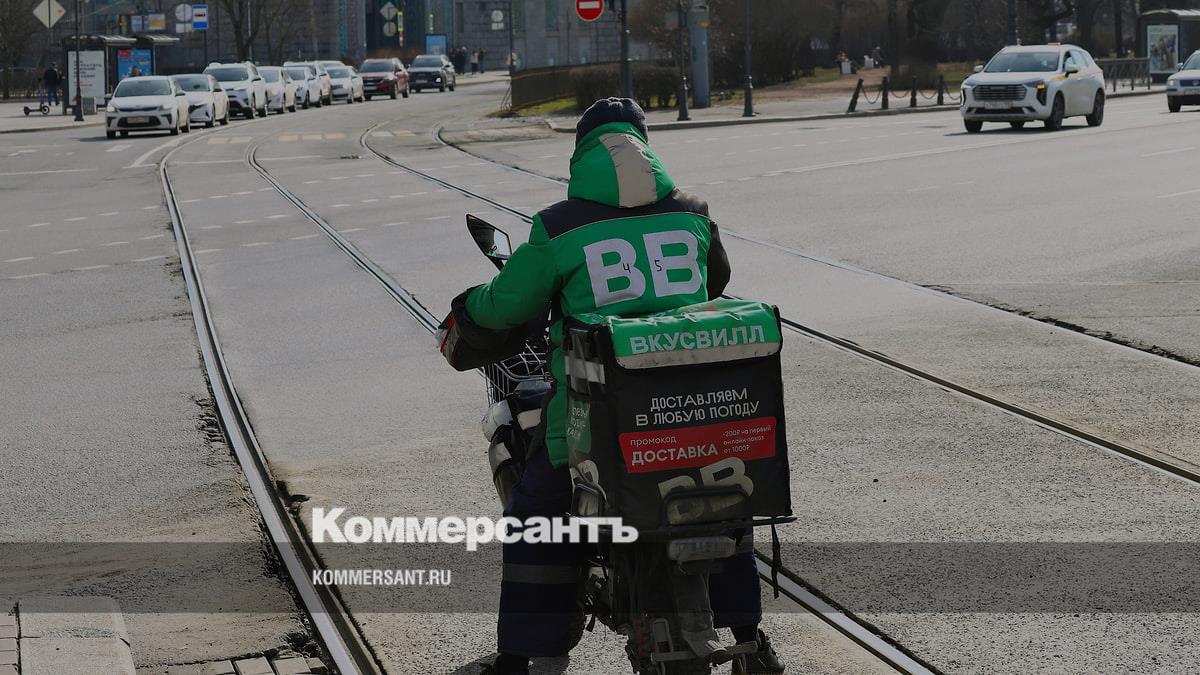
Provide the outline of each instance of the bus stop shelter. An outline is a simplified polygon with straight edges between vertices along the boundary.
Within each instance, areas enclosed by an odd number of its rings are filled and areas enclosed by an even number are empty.
[[[155,74],[159,49],[175,45],[181,41],[178,37],[162,34],[139,34],[134,36],[97,34],[79,35],[80,75],[85,114],[98,108],[120,80],[127,76],[136,66],[138,74],[145,75]],[[63,114],[67,114],[75,96],[75,69],[76,35],[64,37],[62,43],[63,57],[60,63],[64,78]]]
[[[1171,74],[1177,71],[1178,65],[1184,61],[1195,51],[1200,48],[1200,10],[1182,9],[1160,9],[1143,12],[1139,18],[1138,45],[1138,55],[1149,59],[1149,68],[1151,76],[1155,82],[1162,82]]]

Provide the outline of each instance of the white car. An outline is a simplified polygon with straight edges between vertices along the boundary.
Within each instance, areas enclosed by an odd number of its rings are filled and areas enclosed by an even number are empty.
[[[344,65],[339,67],[326,68],[332,80],[332,94],[335,101],[344,99],[348,103],[352,103],[365,100],[362,78],[357,75],[353,68]]]
[[[131,131],[147,131],[168,130],[171,135],[176,135],[181,131],[190,131],[187,96],[172,78],[164,76],[137,76],[124,79],[117,86],[106,107],[106,137],[112,140],[118,133],[124,138]]]
[[[212,75],[221,85],[228,97],[231,111],[247,118],[253,118],[256,114],[261,117],[265,117],[267,113],[267,100],[265,84],[255,65],[248,63],[231,63],[227,64],[213,63],[205,69],[204,74]]]
[[[229,121],[229,106],[227,96],[213,76],[201,74],[174,75],[172,77],[180,88],[184,90],[188,102],[190,122],[202,124],[211,129],[217,122],[225,126]]]
[[[267,94],[268,109],[280,113],[296,111],[296,86],[289,75],[283,68],[276,66],[265,66],[258,69],[263,78]]]
[[[1183,105],[1200,105],[1200,50],[1196,50],[1179,68],[1179,71],[1167,78],[1167,92],[1168,108],[1171,113],[1179,112]]]
[[[1103,121],[1105,98],[1103,72],[1088,53],[1075,45],[1006,46],[984,66],[976,66],[975,73],[962,82],[961,112],[966,130],[971,133],[979,133],[984,122],[1007,122],[1014,128],[1021,128],[1028,121],[1043,121],[1047,130],[1058,130],[1067,117],[1086,116],[1088,126],[1099,126]]]
[[[332,80],[324,66],[318,61],[304,62],[288,61],[283,64],[284,67],[305,66],[310,68],[314,71],[321,82],[322,90],[322,95],[319,99],[320,103],[315,103],[316,105],[327,104],[332,104]]]
[[[296,85],[296,102],[306,109],[313,105],[320,107],[323,103],[325,97],[324,84],[322,80],[311,66],[303,65],[292,65],[283,67]]]

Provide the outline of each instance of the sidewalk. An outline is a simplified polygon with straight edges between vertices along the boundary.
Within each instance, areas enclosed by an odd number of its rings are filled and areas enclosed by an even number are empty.
[[[722,102],[705,109],[689,109],[690,121],[679,121],[677,109],[661,109],[646,111],[647,125],[650,130],[657,130],[825,119],[957,110],[958,105],[946,99],[946,105],[937,106],[921,97],[918,107],[910,109],[908,98],[892,98],[888,111],[868,104],[861,97],[856,113],[847,113],[850,95],[815,98],[798,98],[789,100],[771,99],[760,102],[755,100],[755,118],[743,117],[743,103],[741,99]],[[1110,88],[1105,92],[1109,99],[1139,96],[1165,94],[1165,85],[1155,85],[1150,89],[1140,88],[1133,91],[1126,89],[1114,93]],[[554,131],[573,133],[577,115],[564,116],[556,115],[545,118]]]
[[[13,102],[0,102],[0,133],[30,132],[89,126],[104,125],[104,114],[87,115],[84,122],[76,123],[71,112],[65,115],[61,114],[61,106],[52,106],[50,114],[43,116],[40,112],[34,111],[27,116],[22,112],[25,106],[33,107],[37,106],[37,101],[27,101]]]

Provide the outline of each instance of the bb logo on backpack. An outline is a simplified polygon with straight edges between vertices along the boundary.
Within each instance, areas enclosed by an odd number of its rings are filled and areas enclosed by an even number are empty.
[[[645,233],[642,240],[655,296],[660,298],[695,293],[704,284],[697,260],[698,242],[692,233],[682,230]],[[647,291],[646,275],[637,267],[638,253],[634,244],[624,239],[607,239],[583,247],[594,299],[597,308],[620,302],[641,298]],[[688,271],[687,280],[670,279],[671,271]],[[665,251],[670,247],[677,250],[681,245],[685,252],[669,256]],[[614,290],[612,281],[625,280],[624,285]]]

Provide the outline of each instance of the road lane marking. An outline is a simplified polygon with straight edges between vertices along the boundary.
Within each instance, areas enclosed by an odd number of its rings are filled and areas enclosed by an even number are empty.
[[[53,252],[54,255],[61,255],[73,253],[81,251],[83,249],[76,248],[74,249],[68,249],[56,251]]]
[[[157,205],[149,205],[151,206],[146,206],[142,207],[142,210],[152,210],[157,209],[160,207]]]
[[[308,239],[321,236],[320,233],[313,233],[315,234],[310,234],[292,237],[288,238],[291,240],[301,240]]]
[[[288,214],[274,214],[266,217],[269,219],[277,219],[286,218]]]
[[[451,216],[444,215],[442,216],[429,217],[424,220],[431,221],[442,220],[450,218]],[[525,208],[520,206],[518,210]]]
[[[133,146],[130,144],[117,144],[105,151],[109,153],[121,152]]]
[[[200,199],[196,198],[193,198],[189,199],[181,200],[180,203],[192,203],[201,201]]]
[[[119,212],[114,211],[112,212],[107,212],[98,214],[98,215],[103,217],[120,215],[119,214]]]
[[[207,144],[212,145],[223,145],[228,143],[228,139],[224,137],[216,137],[208,139]]]
[[[324,137],[329,140],[337,140],[345,138],[345,134],[341,132],[331,132],[325,134]]]
[[[73,169],[51,170],[30,171],[14,172],[0,173],[0,176],[16,176],[33,175],[56,174],[68,173],[89,172],[94,171],[97,169],[88,168],[86,169]]]
[[[382,224],[381,227],[391,227],[400,226],[408,224],[405,220],[401,222],[395,222]]]
[[[14,280],[28,279],[38,277],[44,276],[48,276],[48,273],[36,273],[23,275],[11,276],[7,278]]]
[[[222,229],[223,225],[210,225],[206,226],[203,226],[199,229],[205,230]]]
[[[230,145],[237,144],[247,144],[252,140],[252,136],[238,136],[230,139],[229,143]]]
[[[283,134],[278,137],[278,140],[284,142],[292,142],[298,140],[299,136],[295,134]]]
[[[338,204],[334,204],[329,208],[342,208],[347,207],[350,205],[346,203],[340,203]]]
[[[2,261],[4,263],[10,263],[21,262],[35,259],[33,256],[27,256],[25,257],[14,258]]]
[[[735,179],[739,182],[743,182],[747,181],[754,180],[755,176],[744,176],[746,177],[741,177],[737,179]]]
[[[1198,193],[1200,193],[1200,189],[1192,189],[1192,190],[1160,195],[1156,198],[1164,199],[1188,195]]]
[[[101,264],[95,265],[82,267],[72,268],[72,271],[87,271],[101,269],[111,266],[107,264]]]
[[[361,174],[358,174],[354,177],[362,178],[366,178],[373,177],[377,174],[371,173],[365,173]]]
[[[368,199],[364,199],[363,198],[362,203],[372,203],[377,202],[380,200],[376,198],[370,198]]]
[[[179,161],[173,162],[173,164],[184,165],[203,165],[226,164],[239,163],[244,160],[239,159],[222,159],[218,160],[205,160],[183,161]]]
[[[106,243],[105,246],[112,246],[125,245],[129,243],[128,241],[114,241],[112,242]]]
[[[50,224],[47,222],[42,222],[40,223],[36,223],[28,225],[27,228],[36,228],[46,226]]]
[[[242,244],[243,247],[255,247],[269,245],[272,243],[270,242],[253,242],[251,243]]]
[[[211,195],[207,198],[212,199],[223,199],[227,198],[227,195]]]
[[[1149,158],[1173,154],[1192,151],[1196,149],[1195,147],[1188,147],[1184,148],[1180,148],[1148,153],[1140,155],[1141,158]]]
[[[176,146],[186,138],[180,135],[180,137],[167,141],[147,151],[140,156],[130,165],[123,168],[138,168],[146,165],[143,163],[150,157],[161,150]]]
[[[251,191],[238,191],[231,194],[238,196],[253,194],[253,192]]]
[[[257,222],[256,220],[250,219],[245,219],[247,220],[243,220],[235,221],[234,224],[251,224]]]
[[[139,236],[139,240],[151,240],[161,238],[165,236],[164,232],[159,234],[152,235],[140,237]]]
[[[317,180],[307,180],[309,181],[304,181],[304,184],[316,184],[321,182],[323,181]]]
[[[318,141],[323,140],[322,134],[303,134],[302,136],[303,140],[308,141]]]
[[[339,230],[339,232],[344,233],[348,233],[353,232],[362,231],[366,228],[351,228]]]
[[[157,255],[155,256],[150,256],[142,258],[132,260],[132,262],[146,262],[164,258],[167,256],[161,255]]]
[[[389,131],[376,131],[371,134],[374,137],[391,137],[392,133]]]
[[[204,249],[198,250],[193,253],[197,254],[202,254],[216,252],[224,250],[220,248],[210,248],[208,249]]]

